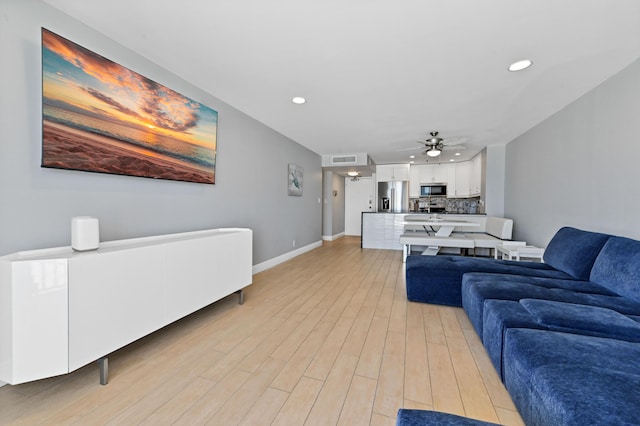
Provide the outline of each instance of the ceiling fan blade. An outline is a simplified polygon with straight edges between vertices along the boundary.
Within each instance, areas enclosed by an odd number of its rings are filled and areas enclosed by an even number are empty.
[[[417,150],[425,148],[424,144],[423,146],[417,147],[403,148],[397,149],[394,151],[406,151]]]
[[[463,150],[467,148],[463,145],[444,145],[443,149],[446,150],[454,150],[458,151],[459,150]]]
[[[451,137],[449,138],[444,138],[444,141],[443,141],[445,145],[453,146],[461,144],[467,141],[467,137]]]

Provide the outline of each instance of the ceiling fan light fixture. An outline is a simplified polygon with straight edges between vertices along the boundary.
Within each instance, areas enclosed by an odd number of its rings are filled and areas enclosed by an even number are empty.
[[[524,59],[515,62],[510,65],[509,64],[508,70],[512,72],[522,71],[523,70],[530,67],[532,65],[532,61],[528,59]]]
[[[441,154],[441,150],[435,147],[432,147],[426,151],[427,156],[432,157],[436,157],[440,155]]]

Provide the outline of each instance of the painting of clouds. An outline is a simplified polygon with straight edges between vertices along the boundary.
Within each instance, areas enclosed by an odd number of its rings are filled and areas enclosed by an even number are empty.
[[[218,112],[197,102],[43,28],[42,32],[43,126],[42,167],[68,169],[212,184],[215,184]]]

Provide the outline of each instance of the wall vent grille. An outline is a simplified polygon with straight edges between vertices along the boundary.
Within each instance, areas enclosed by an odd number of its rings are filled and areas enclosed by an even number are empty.
[[[353,156],[333,156],[332,159],[332,164],[339,164],[356,163],[357,161],[357,156],[351,155]]]

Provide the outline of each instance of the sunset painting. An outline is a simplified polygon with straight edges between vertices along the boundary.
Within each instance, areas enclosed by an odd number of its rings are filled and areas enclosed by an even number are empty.
[[[43,28],[42,32],[43,126],[42,167],[68,169],[213,184],[215,180],[218,112],[199,103]]]

